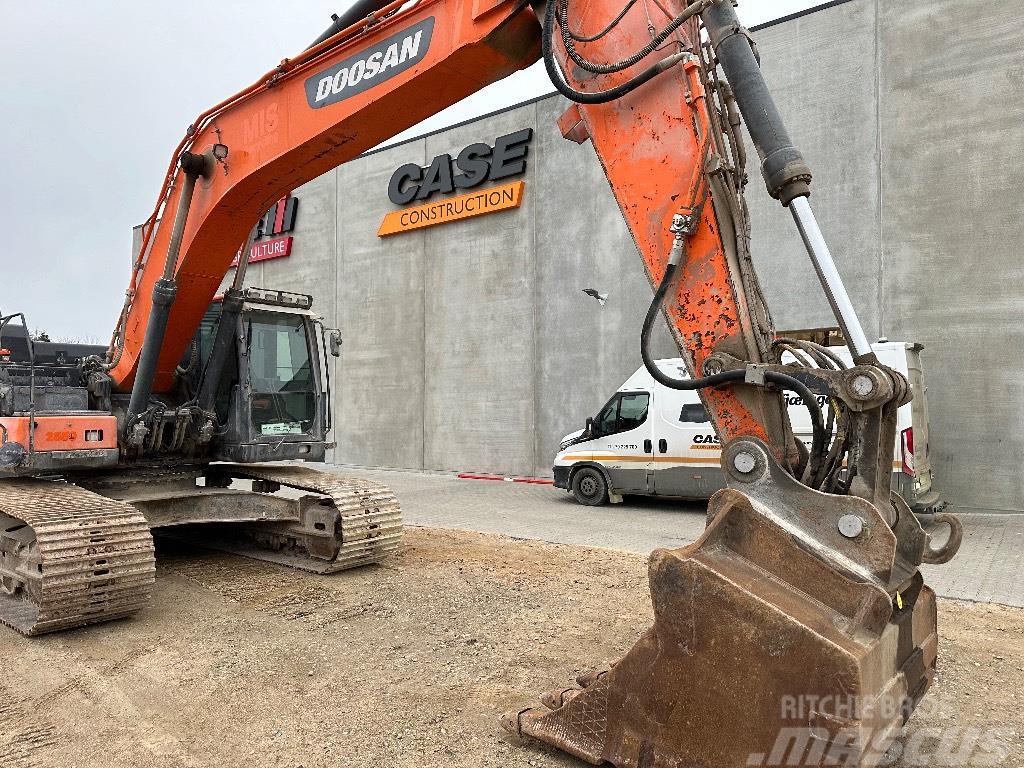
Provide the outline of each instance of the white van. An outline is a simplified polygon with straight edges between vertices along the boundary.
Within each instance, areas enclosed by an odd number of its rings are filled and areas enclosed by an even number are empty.
[[[720,441],[696,392],[675,390],[656,383],[644,367],[640,368],[593,418],[591,434],[585,435],[586,427],[563,438],[553,469],[555,486],[570,491],[580,503],[588,505],[620,502],[626,494],[705,499],[726,485],[720,465]],[[911,403],[898,408],[896,443],[894,447],[892,486],[917,513],[931,513],[945,506],[932,486],[929,452],[926,392],[920,358],[921,344],[882,341],[871,346],[880,362],[907,376],[915,396]],[[794,433],[810,447],[812,431],[809,414],[797,395],[785,392]],[[681,358],[656,361],[661,370],[678,379],[688,375]],[[829,349],[851,366],[850,354],[846,347],[833,347]],[[818,401],[827,417],[827,398],[821,395]]]

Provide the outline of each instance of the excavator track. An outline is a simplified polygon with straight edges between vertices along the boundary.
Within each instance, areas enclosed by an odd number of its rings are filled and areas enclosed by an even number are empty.
[[[124,618],[137,612],[149,602],[155,580],[154,543],[145,519],[131,504],[113,500],[60,480],[20,479],[0,482],[0,622],[25,635],[36,635]]]
[[[261,546],[258,550],[232,545],[218,547],[256,558],[280,563],[318,573],[332,573],[379,562],[398,550],[402,534],[402,520],[399,502],[390,489],[373,481],[348,476],[329,470],[316,470],[302,465],[242,465],[224,464],[210,467],[226,477],[274,484],[300,491],[310,492],[328,497],[339,514],[329,552],[318,556],[307,546],[308,555],[296,555],[289,551],[298,531],[296,527],[273,523],[258,523],[247,526],[249,531],[257,531]]]

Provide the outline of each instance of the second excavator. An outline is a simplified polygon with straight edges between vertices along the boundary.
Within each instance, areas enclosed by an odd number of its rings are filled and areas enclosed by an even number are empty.
[[[590,763],[630,768],[764,764],[782,738],[803,744],[790,765],[869,765],[881,758],[930,685],[938,653],[935,597],[918,566],[948,561],[958,549],[960,526],[952,515],[937,516],[950,535],[939,547],[888,484],[896,408],[912,396],[907,380],[875,359],[809,204],[811,171],[791,140],[761,74],[755,45],[729,0],[360,0],[312,46],[198,117],[173,154],[109,348],[71,363],[36,357],[32,343],[0,357],[0,619],[29,634],[127,616],[144,604],[153,576],[150,528],[189,522],[245,522],[246,540],[266,557],[326,571],[378,560],[397,543],[397,503],[386,489],[273,459],[324,460],[328,422],[323,354],[328,341],[304,296],[244,288],[251,225],[282,195],[491,83],[542,58],[552,82],[570,105],[558,123],[567,139],[593,145],[655,290],[641,338],[642,358],[653,376],[667,387],[698,390],[719,435],[728,487],[710,501],[705,533],[691,547],[653,552],[649,567],[655,622],[622,659],[504,718],[509,731],[546,741]],[[753,265],[746,188],[745,122],[767,191],[790,211],[852,353],[854,366],[838,365],[827,349],[801,341],[803,364],[784,364]],[[654,365],[647,348],[651,330],[664,317],[691,375],[673,378]],[[782,391],[801,397],[815,427],[810,450],[792,435]],[[242,257],[229,291],[214,300],[240,244]],[[816,400],[823,393],[835,404],[826,420]]]

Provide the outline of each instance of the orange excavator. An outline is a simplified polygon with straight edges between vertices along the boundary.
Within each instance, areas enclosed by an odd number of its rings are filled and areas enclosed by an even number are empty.
[[[938,547],[888,483],[897,407],[912,397],[906,378],[875,360],[809,205],[811,171],[791,141],[760,72],[756,48],[729,0],[360,0],[312,46],[198,117],[172,156],[109,349],[70,360],[29,340],[0,359],[0,620],[30,635],[130,615],[146,602],[153,579],[152,527],[233,522],[242,534],[214,525],[201,529],[210,541],[223,537],[262,557],[327,572],[377,560],[394,549],[400,529],[397,504],[387,489],[279,459],[324,460],[330,387],[323,356],[339,343],[315,318],[311,297],[243,286],[253,224],[282,195],[480,89],[542,58],[553,83],[571,104],[559,122],[564,136],[595,149],[655,290],[641,337],[643,360],[665,386],[699,391],[720,437],[727,488],[710,500],[705,533],[691,547],[653,552],[649,565],[655,623],[621,660],[504,718],[507,729],[548,742],[590,763],[632,767],[768,765],[779,744],[803,746],[786,764],[870,764],[882,754],[929,687],[937,657],[936,603],[918,567],[951,559],[961,536],[956,517],[940,516],[950,535]],[[790,211],[854,357],[852,368],[811,342],[776,339],[751,259],[749,218],[742,194],[747,181],[744,121],[769,193]],[[689,377],[667,376],[650,359],[647,337],[663,315],[687,365]],[[810,448],[792,436],[782,391],[801,397],[815,428]],[[229,290],[214,298],[241,245],[241,260]],[[782,364],[781,351],[800,347],[799,363]],[[20,314],[0,319],[12,339]],[[817,402],[823,393],[833,404],[826,419]]]

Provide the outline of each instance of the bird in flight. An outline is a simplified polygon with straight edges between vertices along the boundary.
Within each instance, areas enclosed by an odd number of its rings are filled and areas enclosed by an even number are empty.
[[[608,293],[602,294],[597,289],[591,288],[586,288],[581,291],[587,295],[592,297],[598,301],[601,306],[605,305],[608,297]]]

